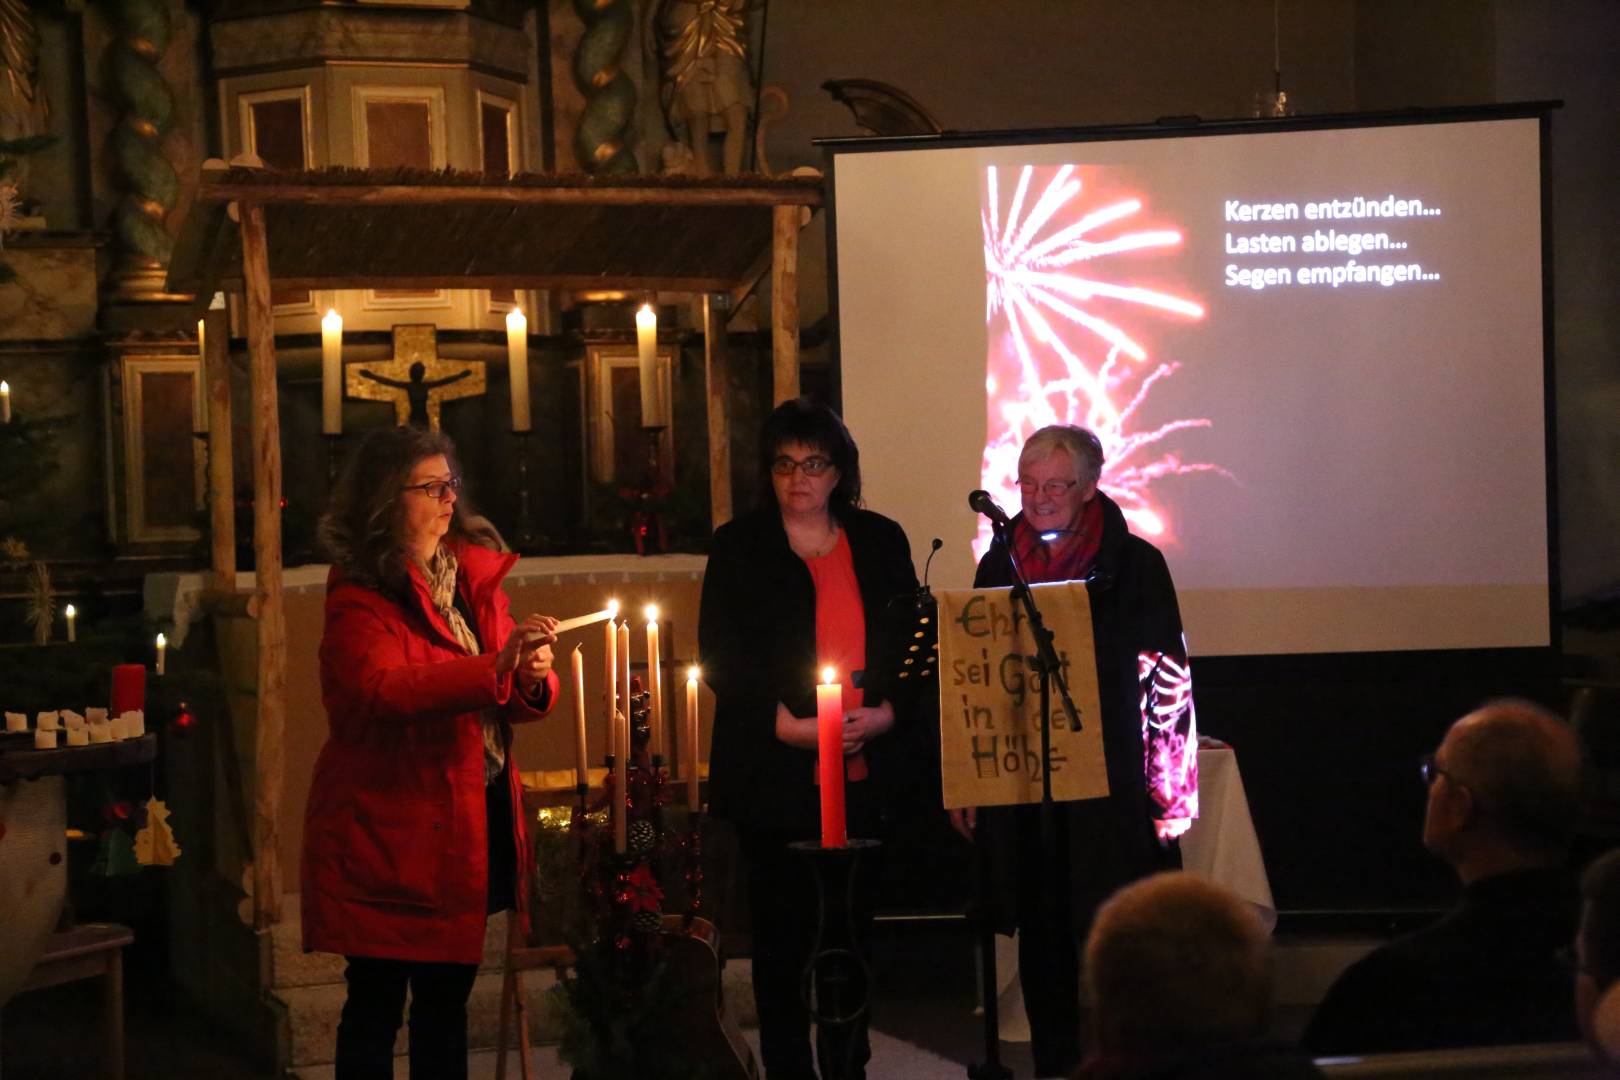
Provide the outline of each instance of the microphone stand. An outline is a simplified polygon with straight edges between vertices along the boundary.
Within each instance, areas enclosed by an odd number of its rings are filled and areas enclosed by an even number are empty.
[[[1047,629],[1017,557],[1009,522],[990,516],[993,532],[1006,554],[1014,582],[1010,599],[1022,608],[1035,644],[1035,654],[1029,658],[1039,683],[1042,791],[1040,820],[1042,855],[1050,878],[1058,866],[1056,806],[1051,793],[1051,689],[1054,684],[1072,730],[1079,732],[1083,726],[1070,694],[1054,644],[1054,635]],[[986,1038],[988,1060],[983,1066],[969,1067],[970,1080],[990,1080],[1011,1075],[999,1064],[999,1020],[996,996],[993,933],[983,932],[981,939]],[[1052,930],[1061,929],[1060,920],[1067,917],[1058,901],[1068,892],[1050,883],[1046,891],[1045,915]],[[988,889],[983,887],[987,875],[986,860],[980,850],[981,902],[988,903]]]

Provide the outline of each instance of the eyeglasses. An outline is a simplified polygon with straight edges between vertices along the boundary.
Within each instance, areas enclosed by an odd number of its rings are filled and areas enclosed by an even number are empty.
[[[1065,482],[1054,480],[1039,484],[1032,480],[1018,479],[1017,485],[1022,495],[1026,497],[1033,497],[1038,491],[1051,499],[1063,498],[1071,489],[1079,484],[1079,480]]]
[[[452,477],[448,480],[436,480],[413,485],[406,485],[401,488],[405,491],[420,491],[428,497],[442,502],[453,492],[458,492],[462,482],[459,477]]]
[[[1431,753],[1423,756],[1420,760],[1419,765],[1420,773],[1425,785],[1432,785],[1439,776],[1445,776],[1455,784],[1462,786],[1453,773],[1439,765],[1435,754]]]
[[[833,467],[833,461],[823,456],[813,456],[798,461],[783,454],[774,459],[771,465],[771,470],[777,476],[790,477],[796,469],[802,469],[805,475],[811,477],[818,477]]]

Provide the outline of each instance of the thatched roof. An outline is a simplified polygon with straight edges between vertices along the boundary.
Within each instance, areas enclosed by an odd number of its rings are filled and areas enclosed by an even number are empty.
[[[338,169],[293,173],[236,168],[203,172],[169,269],[168,291],[202,296],[240,286],[241,240],[226,207],[233,202],[263,205],[272,279],[278,288],[442,287],[611,288],[740,293],[770,266],[774,206],[816,207],[823,201],[820,177],[620,177],[524,174],[507,180],[473,173]]]

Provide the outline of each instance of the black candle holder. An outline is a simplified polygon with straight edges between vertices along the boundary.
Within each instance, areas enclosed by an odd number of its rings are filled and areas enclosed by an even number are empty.
[[[518,507],[517,530],[515,536],[515,547],[520,553],[532,550],[537,543],[531,509],[528,459],[530,431],[514,431],[513,435],[516,445],[516,462]]]
[[[817,898],[817,923],[814,943],[801,981],[801,996],[817,1028],[817,1049],[824,1080],[835,1080],[855,1074],[855,1028],[868,1014],[870,1003],[870,970],[862,953],[862,942],[855,923],[855,890],[861,858],[881,846],[879,840],[851,839],[845,847],[825,847],[814,841],[796,842],[788,845],[810,862]]]
[[[343,437],[341,432],[335,433],[328,432],[323,434],[323,440],[325,444],[325,451],[329,491],[336,487],[339,471],[340,445]]]

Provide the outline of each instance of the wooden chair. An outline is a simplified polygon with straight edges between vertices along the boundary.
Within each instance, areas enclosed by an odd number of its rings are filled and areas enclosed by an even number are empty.
[[[125,1036],[123,1016],[123,990],[122,949],[134,941],[133,931],[128,927],[116,924],[82,924],[55,934],[18,992],[24,992],[91,978],[101,978],[103,987],[104,1075],[108,1080],[123,1080],[125,1073]]]

